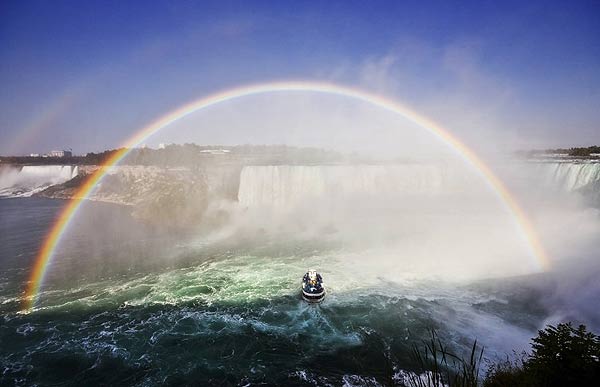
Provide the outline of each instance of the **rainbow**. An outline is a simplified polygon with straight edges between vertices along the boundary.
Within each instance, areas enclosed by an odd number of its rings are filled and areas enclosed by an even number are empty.
[[[149,137],[169,125],[196,111],[221,103],[253,95],[281,92],[309,92],[336,95],[361,101],[400,115],[432,133],[454,150],[469,164],[476,169],[511,213],[518,228],[528,243],[535,264],[538,270],[548,269],[551,263],[531,223],[515,198],[502,182],[474,151],[469,148],[450,132],[434,122],[403,105],[384,97],[357,89],[328,83],[316,82],[295,81],[293,82],[273,82],[236,88],[216,93],[194,101],[178,108],[157,119],[140,130],[106,161],[104,165],[88,177],[59,215],[42,244],[31,272],[25,295],[24,310],[28,311],[33,308],[39,296],[39,292],[57,247],[66,229],[83,202],[90,194],[99,181],[104,177],[109,169],[123,159],[131,149],[140,145]]]
[[[70,108],[75,104],[80,93],[79,90],[68,89],[55,99],[44,104],[44,109],[36,115],[33,118],[27,125],[19,130],[19,135],[14,138],[7,148],[11,149],[29,149],[32,141],[37,137],[53,123],[69,112]]]

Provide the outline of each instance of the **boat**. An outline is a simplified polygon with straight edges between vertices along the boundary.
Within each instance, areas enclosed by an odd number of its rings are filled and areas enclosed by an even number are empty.
[[[322,301],[326,293],[322,278],[322,277],[317,271],[313,269],[309,269],[307,273],[304,276],[302,282],[302,298],[306,301],[310,303],[317,303]]]

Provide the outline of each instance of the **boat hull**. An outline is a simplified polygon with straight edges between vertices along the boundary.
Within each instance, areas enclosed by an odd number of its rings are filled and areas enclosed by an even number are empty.
[[[313,293],[302,290],[302,298],[306,301],[310,303],[317,303],[321,302],[324,298],[326,293],[324,289],[321,292],[317,293]]]

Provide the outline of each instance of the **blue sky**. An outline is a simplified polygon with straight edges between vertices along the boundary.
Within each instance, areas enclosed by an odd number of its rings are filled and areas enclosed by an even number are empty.
[[[189,100],[234,86],[273,80],[298,79],[321,80],[359,87],[398,99],[449,127],[467,142],[491,137],[512,148],[589,145],[600,142],[600,3],[580,1],[505,2],[489,1],[465,2],[382,1],[364,2],[342,1],[242,1],[238,2],[146,1],[2,1],[0,9],[0,154],[18,154],[70,147],[78,154],[117,146],[145,123]],[[234,132],[228,141],[235,142]]]

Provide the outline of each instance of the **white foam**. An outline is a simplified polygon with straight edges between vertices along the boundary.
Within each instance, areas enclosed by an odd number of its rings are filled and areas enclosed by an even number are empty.
[[[60,184],[65,182],[77,176],[79,171],[77,166],[63,165],[46,165],[42,166],[25,166],[21,167],[11,166],[0,168],[0,197],[29,197],[53,185]]]

